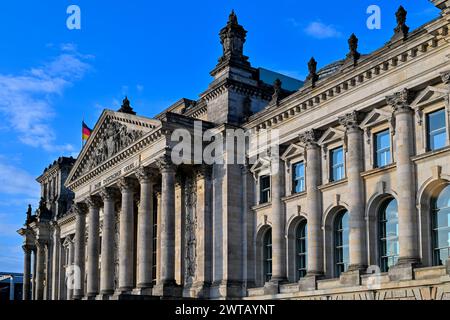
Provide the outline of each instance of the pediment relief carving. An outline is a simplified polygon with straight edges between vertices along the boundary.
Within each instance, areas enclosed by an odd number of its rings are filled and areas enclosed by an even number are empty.
[[[304,153],[304,149],[303,147],[299,145],[294,143],[289,146],[283,154],[282,153],[281,159],[285,161],[290,159],[293,157],[300,155]]]
[[[392,117],[392,113],[384,110],[379,109],[375,109],[371,111],[361,123],[360,127],[363,129],[366,129],[377,125],[381,123],[386,121],[390,121]]]
[[[96,126],[87,144],[82,151],[68,179],[69,182],[72,182],[91,171],[100,165],[113,158],[128,147],[132,145],[143,137],[147,133],[152,131],[156,128],[160,122],[152,119],[148,119],[132,115],[125,115],[119,114],[109,111],[105,111]]]
[[[102,131],[95,138],[95,140],[86,154],[85,159],[83,159],[81,173],[85,173],[91,170],[116,154],[142,137],[144,133],[143,131],[130,128],[126,125],[118,122],[113,121],[107,123]]]
[[[337,141],[341,140],[345,138],[345,132],[342,130],[334,128],[328,128],[319,140],[318,144],[323,146]]]

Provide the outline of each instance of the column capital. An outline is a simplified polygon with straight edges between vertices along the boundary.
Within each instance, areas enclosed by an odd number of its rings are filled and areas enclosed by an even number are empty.
[[[173,171],[175,170],[175,166],[172,161],[170,156],[168,155],[164,155],[156,160],[156,164],[160,171],[163,172]]]
[[[133,191],[136,189],[137,185],[136,180],[130,177],[123,177],[125,178],[121,178],[118,183],[118,186],[122,193],[124,192],[128,192]]]
[[[205,165],[201,165],[195,168],[195,175],[197,180],[210,179],[212,175],[212,168],[209,166]]]
[[[30,254],[32,250],[32,247],[29,245],[23,245],[22,248],[25,254]]]
[[[386,97],[387,104],[391,106],[393,109],[393,113],[410,112],[411,110],[410,105],[414,98],[414,93],[410,90],[405,88],[402,91],[394,93],[394,94]]]
[[[102,206],[102,202],[100,196],[88,196],[85,202],[89,209],[98,209]]]
[[[101,197],[103,201],[109,201],[114,200],[118,197],[118,193],[116,189],[109,187],[104,187],[100,192],[100,197]]]
[[[74,204],[73,208],[76,216],[86,215],[87,211],[87,205],[85,203],[81,202]]]
[[[148,167],[141,167],[136,170],[135,174],[140,183],[147,183],[151,182],[151,181],[156,174],[154,170]]]
[[[318,141],[320,137],[320,133],[319,131],[315,129],[311,129],[299,135],[300,141],[306,148],[313,148],[318,147]]]
[[[364,116],[361,112],[355,111],[348,113],[338,118],[339,123],[348,131],[351,131],[360,130],[359,126]]]

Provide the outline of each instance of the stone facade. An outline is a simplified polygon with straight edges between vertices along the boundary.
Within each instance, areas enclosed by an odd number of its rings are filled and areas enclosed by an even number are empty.
[[[411,32],[406,24],[406,11],[401,7],[397,13],[398,24],[390,41],[381,49],[368,55],[358,53],[358,38],[353,34],[349,40],[349,54],[344,59],[319,70],[313,58],[308,65],[310,73],[303,86],[294,92],[285,89],[280,79],[273,84],[265,83],[243,52],[247,33],[232,11],[226,26],[219,32],[224,54],[212,72],[213,81],[197,101],[182,99],[153,119],[135,115],[127,98],[119,111],[104,110],[90,139],[68,171],[64,166],[53,166],[38,179],[43,189],[43,200],[36,216],[28,216],[26,226],[18,232],[24,237],[25,277],[33,270],[31,295],[23,294],[25,299],[141,299],[155,297],[225,299],[450,299],[450,266],[444,249],[450,247],[439,243],[439,256],[436,250],[436,198],[450,186],[450,88],[449,1],[436,0],[432,3],[442,10],[440,17]],[[182,128],[195,136],[195,123],[202,119],[202,133],[211,128],[223,136],[227,129],[245,129],[257,136],[273,130],[279,133],[279,153],[270,152],[252,164],[174,164],[171,156],[176,144],[171,138],[174,130]],[[434,149],[431,116],[438,113],[444,126],[436,129],[443,144]],[[388,203],[396,203],[395,218],[386,213]],[[450,242],[448,219],[439,234],[439,242],[445,232]],[[386,132],[383,151],[378,140],[381,132]],[[383,230],[390,221],[394,218],[394,229]],[[449,205],[438,208],[450,217]],[[48,187],[53,170],[58,178]],[[75,287],[70,285],[73,277],[81,279]],[[255,155],[252,150],[244,150],[248,159]],[[202,149],[201,141],[193,146]],[[299,233],[300,225],[308,227]],[[235,149],[233,156],[243,152]]]

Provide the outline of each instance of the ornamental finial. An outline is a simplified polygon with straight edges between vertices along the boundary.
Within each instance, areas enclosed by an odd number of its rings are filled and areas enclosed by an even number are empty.
[[[135,113],[132,107],[131,108],[130,102],[127,96],[123,100],[121,108],[118,111],[118,112],[125,113],[129,114],[136,115],[136,111]]]

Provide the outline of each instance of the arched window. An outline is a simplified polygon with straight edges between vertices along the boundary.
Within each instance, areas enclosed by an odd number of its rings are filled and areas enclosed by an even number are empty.
[[[347,210],[342,210],[337,214],[334,225],[335,239],[335,275],[338,277],[347,270],[349,263],[349,234],[350,230],[349,223],[349,215]]]
[[[307,270],[307,224],[306,220],[302,220],[298,225],[296,229],[296,276],[297,280],[306,276]]]
[[[270,229],[265,232],[263,240],[263,273],[265,282],[267,282],[271,280],[272,276],[272,234],[271,229]]]
[[[433,248],[434,265],[445,265],[446,261],[450,255],[450,185],[447,185],[440,193],[437,197],[433,198],[431,206],[432,210]]]
[[[379,237],[380,259],[380,267],[382,272],[386,272],[397,263],[399,255],[399,244],[398,221],[398,206],[397,201],[393,198],[392,198],[385,201],[381,206],[378,218],[379,224]]]

